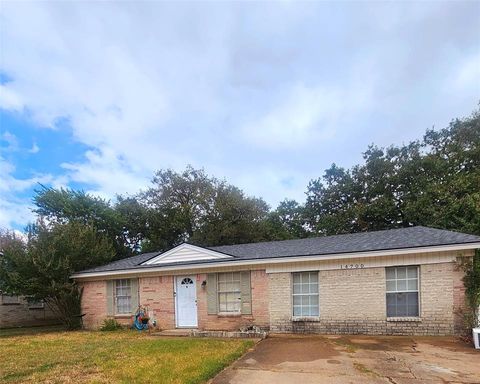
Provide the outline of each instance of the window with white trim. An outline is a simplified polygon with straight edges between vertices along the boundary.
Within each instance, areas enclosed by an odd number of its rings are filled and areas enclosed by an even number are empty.
[[[419,270],[418,266],[408,266],[406,267],[390,267],[386,268],[386,295],[387,317],[419,317]]]
[[[120,279],[115,281],[115,310],[117,314],[129,314],[132,312],[131,303],[131,279]]]
[[[219,312],[224,312],[241,313],[241,276],[240,272],[229,272],[227,273],[218,273],[218,288],[217,292],[218,296],[218,308]]]
[[[298,317],[315,317],[319,316],[319,288],[318,271],[313,272],[303,272],[293,273],[293,316]]]

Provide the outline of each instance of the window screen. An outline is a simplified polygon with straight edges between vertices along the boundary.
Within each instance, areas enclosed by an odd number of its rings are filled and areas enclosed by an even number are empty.
[[[131,303],[131,279],[121,279],[115,281],[115,292],[116,314],[129,314],[132,312]]]
[[[386,268],[386,293],[387,317],[419,317],[419,270],[418,266],[409,266],[407,267],[392,267]]]
[[[319,316],[319,294],[318,271],[313,272],[307,272],[293,273],[293,315],[301,317],[310,316]]]
[[[241,276],[240,272],[231,272],[227,273],[218,273],[218,306],[219,312],[241,312]]]

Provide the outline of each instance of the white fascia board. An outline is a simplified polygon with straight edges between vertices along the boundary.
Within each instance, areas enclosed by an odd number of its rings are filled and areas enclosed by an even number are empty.
[[[374,251],[345,253],[321,255],[295,256],[255,259],[242,259],[194,264],[163,266],[140,269],[130,269],[111,271],[84,273],[80,273],[70,276],[75,279],[115,276],[120,276],[151,274],[156,272],[177,271],[199,269],[204,269],[233,266],[252,266],[266,264],[291,263],[310,261],[316,261],[333,260],[355,258],[362,258],[381,257],[397,255],[405,255],[419,253],[442,252],[467,250],[480,248],[480,242],[474,243],[434,246]]]
[[[212,259],[217,259],[232,258],[232,256],[218,252],[205,248],[185,243],[177,246],[153,258],[142,263],[141,265],[152,265],[159,264],[170,256],[183,249],[186,249],[199,252],[208,255]]]

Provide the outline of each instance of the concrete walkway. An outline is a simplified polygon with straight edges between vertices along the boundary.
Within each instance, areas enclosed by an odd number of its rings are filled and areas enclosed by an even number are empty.
[[[382,337],[360,336],[291,336],[281,335],[268,338],[262,341],[252,350],[212,380],[211,384],[268,384],[310,384],[327,383],[338,384],[387,383],[391,384],[480,383],[480,352],[452,338],[444,337]]]

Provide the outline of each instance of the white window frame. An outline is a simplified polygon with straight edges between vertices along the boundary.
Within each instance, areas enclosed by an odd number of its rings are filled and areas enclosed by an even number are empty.
[[[320,315],[320,307],[319,286],[320,284],[319,271],[302,271],[300,272],[294,272],[291,274],[292,284],[292,313],[293,319],[307,319],[309,318],[314,319],[318,319]],[[304,306],[303,304],[298,305],[294,305],[294,297],[302,297],[307,296],[309,297],[316,296],[318,304],[318,312],[315,314],[303,315],[303,308],[306,307],[313,307],[309,305]],[[317,287],[316,292],[310,292],[306,293],[300,292],[295,293],[295,285],[301,286],[306,284],[311,285],[310,280],[310,276],[316,275],[317,281],[316,285]],[[294,283],[296,274],[303,281],[299,284]],[[304,284],[303,280],[305,275],[309,275],[309,282]],[[300,311],[302,314],[295,314],[295,307],[300,307]]]
[[[217,274],[217,291],[218,309],[218,313],[241,314],[241,272],[221,272]],[[225,300],[225,308],[221,309],[221,296],[228,296],[228,294],[232,294],[236,295],[234,301]],[[223,283],[230,283],[231,284],[238,283],[238,289],[220,289],[220,285]],[[224,281],[221,277],[225,277]],[[234,277],[237,275],[238,279]]]
[[[417,265],[409,265],[405,266],[399,266],[385,267],[386,286],[385,284],[386,290],[385,298],[386,300],[386,314],[387,318],[419,318],[421,313],[420,302],[420,267]],[[418,313],[415,315],[401,315],[389,316],[388,311],[387,294],[392,293],[396,294],[399,293],[417,293],[417,303]],[[398,268],[405,268],[406,272],[405,278],[398,278]],[[406,285],[405,289],[398,289],[398,280],[406,280]],[[416,268],[416,277],[409,277],[408,272],[408,268]],[[388,278],[387,273],[389,269],[395,269],[395,278],[391,279]],[[417,281],[416,289],[409,288],[409,281]],[[395,282],[395,289],[388,289],[389,282]],[[407,310],[408,312],[408,305]]]
[[[115,314],[118,315],[126,315],[131,314],[133,310],[132,307],[132,283],[131,279],[117,279],[114,283],[114,304]],[[130,307],[128,311],[119,311],[118,302],[118,298],[129,298],[129,301]],[[129,289],[131,294],[127,295],[128,294],[118,295],[117,293],[117,289],[119,288],[124,289]]]

